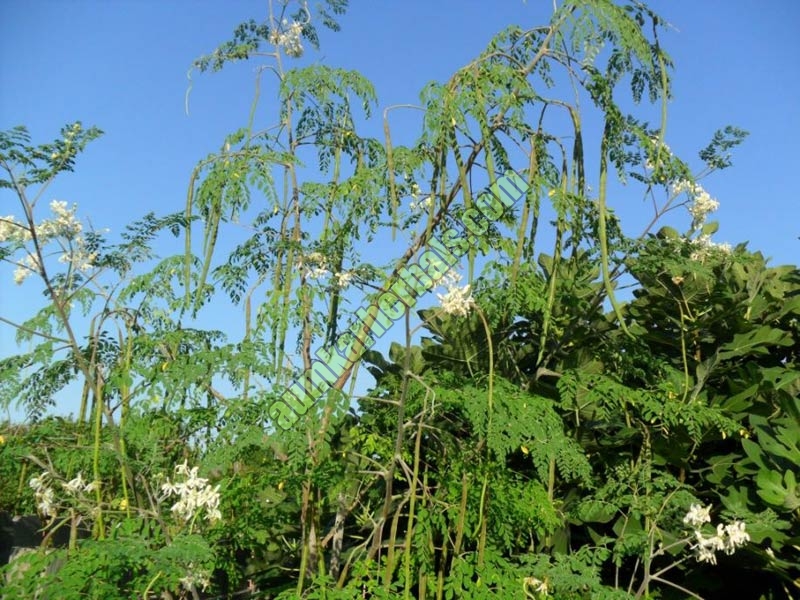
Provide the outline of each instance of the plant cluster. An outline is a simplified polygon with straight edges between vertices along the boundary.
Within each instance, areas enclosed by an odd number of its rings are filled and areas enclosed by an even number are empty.
[[[638,1],[564,0],[543,27],[509,27],[449,80],[422,89],[420,135],[406,146],[392,138],[391,106],[383,110],[383,138],[362,135],[378,102],[373,87],[361,74],[319,64],[292,68],[292,61],[320,43],[316,24],[338,31],[347,0],[324,0],[313,13],[305,1],[272,0],[264,22],[247,21],[224,43],[193,66],[203,73],[243,60],[264,60],[249,121],[195,167],[183,208],[165,216],[149,214],[128,226],[117,241],[85,227],[77,207],[54,199],[47,219],[39,216],[46,189],[101,132],[71,123],[53,143],[33,144],[24,126],[0,133],[0,188],[18,201],[13,215],[0,218],[0,260],[14,268],[7,280],[42,290],[45,305],[24,322],[0,321],[16,329],[20,353],[0,359],[0,404],[24,407],[30,420],[0,428],[0,510],[39,514],[46,528],[43,548],[19,556],[1,570],[4,598],[493,598],[535,600],[674,598],[793,598],[800,589],[800,268],[769,265],[761,253],[711,240],[719,226],[708,220],[719,204],[700,181],[731,165],[730,152],[747,134],[726,126],[699,152],[699,168],[674,155],[665,141],[672,65],[657,36],[667,22]],[[444,229],[456,227],[482,191],[510,168],[530,183],[526,198],[493,223],[468,251],[463,266],[441,278],[432,307],[405,310],[401,337],[386,354],[369,350],[286,432],[271,422],[269,408],[312,363],[314,349],[332,344],[362,306],[393,286],[400,271]],[[639,192],[652,206],[652,220],[643,231],[627,233],[610,202]],[[240,337],[204,325],[210,310],[229,302],[243,317]],[[278,110],[274,125],[255,122],[264,73],[273,78]],[[46,416],[69,384],[80,390],[80,409],[73,419]],[[185,253],[160,258],[154,250],[165,231],[184,240]],[[369,244],[400,244],[399,260],[382,264]],[[685,209],[686,231],[659,224],[676,209]],[[376,381],[362,396],[353,384],[361,367]],[[68,548],[49,547],[58,530],[70,531]],[[584,132],[587,119],[602,123],[596,139]],[[655,127],[640,116],[654,107],[661,117]]]

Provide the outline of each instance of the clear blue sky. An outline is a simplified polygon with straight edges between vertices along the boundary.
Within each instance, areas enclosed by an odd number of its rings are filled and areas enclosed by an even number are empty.
[[[89,216],[94,226],[119,232],[125,224],[151,210],[161,214],[180,210],[184,203],[189,175],[196,161],[219,148],[226,134],[245,124],[253,91],[254,62],[244,63],[210,75],[195,74],[188,117],[184,109],[188,68],[194,59],[228,38],[238,22],[266,17],[266,0],[1,0],[0,5],[0,129],[26,124],[37,142],[53,139],[62,125],[77,119],[106,131],[79,161],[76,172],[60,179],[47,196],[78,203],[80,215]],[[739,0],[657,0],[650,5],[675,26],[663,42],[677,64],[666,141],[680,156],[695,157],[716,129],[730,123],[750,131],[750,137],[734,156],[734,167],[707,180],[706,187],[720,202],[718,240],[736,243],[747,240],[777,264],[797,263],[800,227],[795,178],[800,168],[794,144],[800,137],[800,36],[800,2],[779,0],[768,3]],[[360,71],[376,85],[380,106],[417,101],[420,89],[430,80],[443,81],[482,50],[493,34],[513,22],[527,27],[547,22],[550,1],[523,0],[351,0],[351,7],[341,19],[342,31],[335,34],[322,29],[322,53],[309,52],[298,64],[321,59],[327,64]],[[0,266],[0,314],[20,317],[30,305],[29,291],[13,286],[10,269]],[[612,204],[621,216],[636,221],[647,207],[639,200]],[[0,323],[0,356],[14,352],[13,332]],[[0,213],[18,212],[12,195],[0,192]],[[263,97],[262,112],[274,119],[270,97]],[[379,122],[368,133],[379,137]]]

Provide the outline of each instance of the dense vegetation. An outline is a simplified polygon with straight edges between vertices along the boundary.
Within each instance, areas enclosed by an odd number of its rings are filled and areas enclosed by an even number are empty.
[[[44,293],[48,304],[16,327],[20,351],[0,361],[0,404],[23,406],[30,420],[0,428],[0,510],[42,516],[48,532],[70,530],[70,546],[25,554],[3,569],[3,598],[523,598],[793,598],[800,594],[800,269],[767,265],[761,253],[713,242],[715,203],[699,180],[731,165],[730,152],[746,134],[726,126],[701,150],[696,165],[673,155],[665,141],[672,63],[657,37],[665,21],[637,2],[566,0],[543,27],[505,29],[479,56],[444,83],[431,83],[421,92],[422,128],[411,145],[392,144],[391,107],[383,110],[383,140],[360,135],[378,104],[372,84],[357,73],[318,64],[290,69],[291,61],[318,43],[317,24],[337,31],[347,0],[329,0],[312,15],[304,3],[272,1],[267,19],[241,24],[233,38],[194,65],[202,73],[242,60],[262,60],[260,97],[274,91],[279,108],[275,124],[255,122],[257,94],[249,121],[196,166],[185,206],[168,215],[145,215],[116,240],[86,228],[75,207],[39,200],[54,177],[75,167],[78,156],[101,131],[70,123],[52,143],[34,144],[23,126],[0,134],[0,186],[17,207],[0,221],[0,259],[14,266],[15,282]],[[273,402],[312,364],[313,350],[330,345],[444,229],[456,228],[484,190],[512,168],[531,186],[518,204],[491,224],[464,256],[462,278],[449,272],[439,280],[441,307],[406,308],[387,356],[371,349],[286,432],[271,420]],[[644,231],[629,234],[611,208],[612,189],[650,200],[653,220]],[[244,316],[241,337],[207,327],[212,308],[228,301]],[[46,416],[67,385],[82,394],[75,419]],[[154,251],[161,235],[183,237],[186,253],[162,258]],[[353,374],[361,365],[376,379],[368,394],[356,394]],[[672,209],[687,209],[684,232],[660,222]],[[386,265],[373,247],[409,244]],[[655,126],[636,115],[661,114]]]

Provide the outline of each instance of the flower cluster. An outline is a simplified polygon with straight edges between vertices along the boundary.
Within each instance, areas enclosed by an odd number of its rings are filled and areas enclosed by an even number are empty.
[[[697,232],[703,226],[708,215],[719,208],[719,202],[711,197],[709,193],[701,186],[688,180],[682,180],[675,183],[672,187],[673,195],[687,194],[691,199],[691,204],[687,207],[692,217],[691,233]],[[732,254],[732,247],[726,243],[717,244],[711,241],[711,236],[703,232],[693,239],[682,238],[681,243],[683,247],[689,244],[690,260],[702,262],[711,257],[718,257]],[[680,246],[675,249],[680,252]]]
[[[457,316],[466,316],[476,306],[475,301],[471,294],[470,285],[460,287],[461,276],[452,269],[442,277],[439,283],[440,287],[446,287],[448,291],[444,294],[437,294],[442,309],[445,314]]]
[[[318,252],[313,252],[308,254],[297,262],[297,269],[304,269],[304,274],[307,279],[318,280],[330,275],[326,257],[322,254]],[[352,272],[345,271],[333,273],[332,277],[337,287],[341,289],[348,287],[356,275]]]
[[[68,482],[62,484],[62,486],[67,493],[72,496],[75,496],[81,493],[88,493],[94,491],[98,486],[97,482],[87,482],[83,480],[82,474],[80,471],[77,476]]]
[[[319,279],[329,274],[329,271],[323,267],[314,267],[306,270],[306,277],[310,279]]]
[[[296,268],[304,271],[304,276],[308,279],[320,279],[330,274],[327,268],[327,261],[324,255],[318,252],[313,252],[299,258],[296,264]]]
[[[539,597],[543,598],[547,596],[550,590],[547,579],[542,580],[535,577],[526,577],[523,582],[525,590],[533,593],[535,597]]]
[[[71,209],[67,208],[67,203],[64,201],[53,200],[50,204],[50,208],[55,218],[51,220],[44,220],[37,228],[37,236],[44,240],[60,237],[71,239],[77,238],[82,232],[82,224],[76,217],[77,205],[73,204]]]
[[[305,277],[311,279],[319,279],[329,274],[327,267],[327,261],[324,255],[318,252],[313,252],[306,255],[298,261],[297,266],[300,269],[304,269]]]
[[[0,243],[9,243],[24,244],[32,239],[30,229],[25,225],[16,221],[13,216],[9,215],[10,216],[0,217]]]
[[[684,243],[689,244],[691,250],[690,259],[699,262],[703,262],[708,258],[717,255],[730,255],[733,250],[729,243],[714,243],[709,235],[704,234],[690,240],[684,240]]]
[[[687,194],[693,202],[687,207],[692,216],[694,228],[700,227],[704,222],[708,214],[715,211],[719,208],[719,202],[710,196],[710,194],[700,185],[687,180],[682,180],[675,183],[672,187],[672,191],[674,195]]]
[[[429,209],[433,204],[433,196],[428,196],[419,202],[411,201],[409,205],[412,211],[419,209]]]
[[[340,288],[344,288],[348,287],[355,275],[351,272],[342,272],[333,274],[336,281],[336,285]]]
[[[193,563],[188,564],[188,571],[184,577],[180,578],[180,583],[187,591],[191,592],[193,588],[199,585],[204,592],[210,584],[209,574],[203,570],[196,569]]]
[[[275,46],[282,47],[288,56],[296,58],[301,57],[304,51],[301,40],[303,26],[300,22],[293,21],[290,25],[287,19],[283,19],[281,25],[282,31],[277,29],[271,29],[269,36],[269,42]]]
[[[54,218],[44,220],[35,227],[36,237],[40,247],[52,241],[58,241],[62,252],[58,262],[70,264],[76,270],[85,272],[91,269],[96,258],[95,254],[87,251],[85,241],[82,234],[83,230],[82,224],[76,216],[77,206],[67,207],[67,202],[54,200],[49,204]],[[0,218],[0,243],[7,242],[22,247],[33,239],[32,231],[27,225],[18,222],[11,216]],[[30,274],[42,272],[39,256],[34,251],[26,251],[25,256],[15,263],[14,280],[18,285],[24,282]]]
[[[38,258],[35,254],[28,253],[17,265],[13,275],[15,284],[21,285],[28,276],[33,273],[41,273],[41,267]]]
[[[34,494],[38,509],[41,514],[47,517],[55,517],[57,513],[56,499],[53,484],[53,479],[52,475],[46,472],[42,472],[39,476],[32,477],[29,482],[29,486],[34,490]],[[71,480],[66,482],[62,482],[61,486],[68,496],[75,498],[84,493],[88,493],[94,491],[98,486],[98,482],[86,482],[79,471],[78,475]]]
[[[702,532],[703,525],[711,522],[711,506],[705,507],[693,503],[682,521],[694,530],[694,544],[691,546],[695,553],[695,557],[698,562],[705,562],[716,565],[716,552],[723,551],[730,555],[750,540],[750,536],[745,530],[745,523],[741,521],[734,521],[726,525],[717,524],[715,534],[709,537]]]
[[[47,472],[43,472],[40,476],[31,478],[28,485],[33,489],[38,511],[46,517],[55,517],[57,513],[55,502],[55,494],[52,485],[52,481],[50,476]]]
[[[206,519],[210,522],[218,521],[221,517],[219,506],[220,499],[219,486],[212,487],[206,478],[198,477],[198,467],[189,468],[185,462],[175,467],[176,474],[184,478],[183,482],[170,482],[169,480],[161,486],[165,498],[172,496],[178,496],[177,500],[170,510],[182,520],[189,522],[204,510]]]
[[[428,209],[433,205],[434,200],[432,195],[427,195],[423,200],[417,201],[422,192],[419,186],[416,182],[412,182],[410,188],[410,193],[412,200],[409,205],[412,211]],[[410,175],[406,175],[406,180],[410,179]]]

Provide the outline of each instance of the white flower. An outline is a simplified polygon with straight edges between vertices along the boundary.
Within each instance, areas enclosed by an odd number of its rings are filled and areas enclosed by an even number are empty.
[[[25,267],[19,266],[15,270],[13,275],[15,284],[20,285],[23,283],[26,278],[30,275],[31,271]]]
[[[708,258],[714,256],[729,255],[734,251],[729,243],[722,243],[718,244],[711,241],[711,236],[703,234],[693,239],[684,239],[682,243],[687,244],[692,248],[690,255],[690,259],[694,261],[703,262]]]
[[[311,279],[319,279],[324,277],[329,274],[327,268],[327,259],[321,252],[312,252],[299,259],[297,263],[297,268],[301,269],[305,266],[304,273],[306,278]]]
[[[448,287],[448,288],[456,286],[461,282],[462,276],[458,272],[453,269],[450,269],[442,275],[442,276],[437,282],[438,285],[442,287]]]
[[[94,268],[94,262],[97,258],[96,253],[88,253],[82,231],[82,224],[76,216],[77,206],[68,207],[66,201],[52,200],[49,206],[55,218],[42,220],[35,228],[38,240],[42,245],[57,239],[62,251],[58,259],[60,263],[69,265],[71,269],[84,272]],[[11,216],[0,219],[0,241],[11,241],[21,245],[32,240],[32,232],[30,228],[15,221]],[[19,285],[33,273],[41,273],[42,269],[37,256],[29,252],[18,262],[14,275],[14,282]]]
[[[68,494],[74,495],[80,492],[84,492],[88,493],[93,491],[99,487],[99,482],[95,481],[87,483],[82,476],[82,472],[79,472],[79,474],[67,483],[62,483],[62,486]]]
[[[82,271],[87,271],[94,267],[94,262],[97,257],[96,253],[82,253],[79,257],[80,260],[74,261],[77,262],[77,268]]]
[[[710,548],[703,545],[695,546],[695,557],[698,562],[706,562],[710,564],[716,565],[717,564],[715,552],[714,550]]]
[[[461,279],[460,275],[451,269],[443,276],[439,282],[440,286],[449,288],[446,294],[437,294],[443,312],[449,315],[462,316],[466,316],[472,308],[476,306],[474,299],[471,295],[470,285],[462,287],[457,286]]]
[[[14,272],[14,280],[17,285],[23,283],[26,278],[33,273],[41,273],[41,270],[38,258],[32,254],[27,254],[17,266]]]
[[[77,205],[73,205],[72,209],[67,209],[67,203],[64,201],[52,200],[49,207],[56,218],[42,221],[37,227],[37,234],[43,240],[59,237],[64,237],[71,240],[79,237],[82,231],[82,223],[76,218]]]
[[[29,270],[36,272],[41,272],[41,265],[38,256],[29,253],[23,261],[23,263],[27,266]]]
[[[444,312],[449,315],[466,316],[472,308],[476,306],[475,302],[470,292],[470,284],[462,288],[451,288],[445,295],[436,294],[441,303],[441,307]]]
[[[673,195],[679,195],[683,193],[689,193],[693,192],[694,188],[694,184],[687,180],[680,180],[672,185],[672,191]]]
[[[170,510],[181,519],[188,522],[203,511],[207,520],[213,522],[222,518],[219,509],[220,496],[219,492],[220,486],[212,487],[206,478],[198,477],[198,467],[189,468],[186,461],[175,467],[175,473],[186,479],[182,482],[172,482],[168,480],[161,486],[165,498],[178,495],[178,499]]]
[[[696,504],[692,504],[689,510],[683,520],[684,523],[694,528],[700,528],[705,523],[709,523],[711,519],[710,515],[711,505],[704,508],[700,505]]]
[[[320,266],[326,266],[326,257],[322,253],[318,252],[313,252],[305,256],[305,262],[315,263]]]
[[[51,488],[46,488],[37,494],[37,508],[44,516],[55,517],[56,515],[54,492]]]
[[[210,584],[209,574],[204,571],[195,569],[193,562],[188,565],[188,571],[186,575],[179,580],[182,586],[188,591],[192,591],[192,587],[199,585],[204,592]]]
[[[50,204],[51,211],[58,217],[70,217],[70,214],[68,210],[66,201],[52,200]]]
[[[319,279],[324,277],[329,274],[328,270],[322,267],[314,267],[314,268],[306,270],[306,277],[310,279]]]
[[[745,530],[745,523],[741,521],[735,521],[723,527],[727,536],[725,552],[728,554],[733,554],[738,547],[741,546],[750,541],[750,536]]]
[[[78,476],[66,483],[62,483],[63,488],[70,494],[74,495],[81,491],[84,491],[86,487],[86,484],[82,477],[82,473],[79,472]]]
[[[190,471],[187,460],[184,460],[184,462],[176,466],[175,469],[176,474],[177,474],[189,477],[192,475],[196,475],[197,471],[197,467],[195,467]]]
[[[693,218],[693,227],[699,227],[705,220],[708,214],[715,211],[719,208],[719,202],[710,196],[710,194],[700,185],[687,180],[682,180],[675,183],[672,187],[673,194],[677,195],[685,193],[691,198],[692,202],[688,207],[688,209]]]
[[[750,537],[745,530],[745,523],[741,521],[735,521],[726,525],[717,524],[715,535],[708,537],[700,530],[703,525],[711,521],[710,516],[711,506],[704,508],[696,504],[692,504],[689,511],[682,521],[693,528],[695,542],[691,547],[694,551],[696,560],[700,562],[706,562],[713,565],[717,565],[716,552],[723,551],[727,554],[733,554],[736,549],[749,541]]]
[[[29,481],[29,486],[37,492],[47,486],[48,473],[43,473],[37,477],[32,477]]]
[[[410,209],[413,211],[428,209],[433,205],[433,198],[430,194],[427,197],[419,202],[412,201],[409,204]]]
[[[700,187],[700,191],[695,194],[693,204],[688,209],[690,213],[695,219],[702,220],[710,213],[716,211],[719,207],[719,202],[714,199],[704,190]]]
[[[44,471],[40,476],[29,479],[29,486],[34,490],[34,494],[37,504],[37,508],[41,514],[47,517],[56,517],[55,496],[50,484],[50,475]]]
[[[0,217],[0,243],[8,241],[18,241],[19,230],[22,226],[20,224],[16,223],[13,216],[9,215],[10,216]]]
[[[525,585],[531,589],[535,593],[548,594],[549,590],[549,587],[546,581],[541,580],[535,577],[526,577],[524,581]]]
[[[340,288],[346,288],[350,283],[354,277],[354,274],[351,272],[340,272],[333,275],[336,280],[336,285]]]
[[[717,529],[717,535],[710,537],[705,537],[701,531],[695,531],[696,544],[693,547],[697,562],[705,562],[716,565],[717,564],[715,552],[725,549],[726,544],[724,538],[724,532],[720,524]]]
[[[282,32],[277,29],[272,29],[269,34],[269,43],[283,48],[287,55],[295,58],[302,56],[304,51],[301,40],[303,25],[298,22],[292,22],[290,25],[287,20],[283,19],[281,24],[284,31]]]

